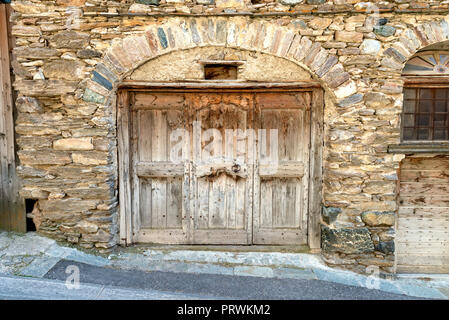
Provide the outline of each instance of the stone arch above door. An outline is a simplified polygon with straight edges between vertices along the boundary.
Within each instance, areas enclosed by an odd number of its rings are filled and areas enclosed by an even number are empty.
[[[124,79],[124,83],[137,81],[150,82],[156,81],[167,82],[180,82],[204,80],[205,74],[204,65],[214,63],[229,63],[238,68],[237,77],[237,81],[262,82],[307,81],[312,80],[312,74],[294,62],[264,53],[232,48],[214,47],[208,46],[176,51],[151,59],[137,68]]]
[[[173,19],[164,24],[147,29],[139,35],[128,36],[122,39],[114,39],[110,47],[105,54],[102,62],[98,64],[92,74],[92,78],[88,81],[83,97],[85,101],[103,104],[110,104],[115,98],[116,89],[123,79],[140,66],[150,60],[170,52],[208,46],[226,47],[261,52],[289,60],[297,64],[312,74],[315,79],[319,80],[325,89],[330,89],[337,103],[340,103],[357,92],[357,85],[339,62],[337,56],[330,53],[328,49],[323,48],[320,42],[314,42],[306,36],[302,36],[290,28],[269,22],[254,22],[239,18],[223,19],[197,18],[199,19]]]

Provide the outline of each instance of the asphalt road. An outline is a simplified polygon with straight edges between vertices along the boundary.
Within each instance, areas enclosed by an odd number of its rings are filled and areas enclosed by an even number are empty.
[[[221,299],[235,299],[256,300],[260,299],[317,300],[400,300],[415,299],[408,296],[389,293],[381,291],[317,280],[305,280],[283,279],[237,276],[206,274],[196,274],[165,272],[146,272],[134,270],[119,270],[94,266],[66,260],[60,260],[44,277],[48,279],[66,280],[68,276],[66,272],[68,266],[76,265],[79,269],[80,283],[85,284],[93,284],[124,289],[144,290],[177,295],[182,299],[182,297]]]

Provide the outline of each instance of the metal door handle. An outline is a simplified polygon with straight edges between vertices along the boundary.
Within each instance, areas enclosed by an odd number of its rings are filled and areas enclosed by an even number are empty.
[[[233,172],[236,173],[240,171],[241,167],[239,164],[234,164],[231,169],[232,169]]]

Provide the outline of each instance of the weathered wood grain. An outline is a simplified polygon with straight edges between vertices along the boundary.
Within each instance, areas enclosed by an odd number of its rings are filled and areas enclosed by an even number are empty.
[[[10,9],[9,5],[4,4],[0,4],[0,229],[22,232],[26,231],[26,222],[24,200],[19,197],[19,183],[16,170],[14,140],[13,99],[11,81],[10,58],[10,36],[9,13]]]
[[[397,272],[426,272],[434,273],[447,272],[449,268],[447,266],[449,259],[449,157],[406,157],[401,164],[398,201],[400,205],[398,212],[396,242],[396,258]]]
[[[310,185],[316,192],[313,207],[321,207],[321,192],[318,183],[309,185],[309,164],[311,160],[315,163],[314,173],[321,182],[321,157],[322,133],[317,133],[313,138],[320,143],[310,156],[311,140],[311,113],[319,124],[314,124],[315,130],[322,130],[322,118],[323,98],[321,90],[313,91],[277,92],[180,92],[141,91],[129,91],[126,97],[119,98],[119,127],[121,166],[126,163],[130,166],[128,182],[120,180],[122,185],[130,187],[131,197],[130,210],[123,209],[126,215],[132,215],[131,222],[123,217],[124,225],[132,224],[132,230],[128,230],[133,242],[143,242],[177,244],[307,244],[311,229],[314,249],[319,248],[319,215],[311,220],[308,214]],[[179,128],[191,139],[183,139],[182,135],[171,136]],[[129,147],[124,145],[126,139],[130,142]],[[183,157],[172,157],[181,153]]]

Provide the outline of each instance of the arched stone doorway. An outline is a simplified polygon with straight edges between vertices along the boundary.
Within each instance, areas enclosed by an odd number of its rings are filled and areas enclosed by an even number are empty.
[[[265,54],[230,48],[202,47],[168,54],[143,64],[124,79],[119,95],[119,161],[121,186],[122,212],[125,218],[121,226],[121,239],[129,243],[137,242],[152,243],[307,245],[319,249],[319,227],[321,175],[322,115],[324,104],[322,89],[306,70],[291,62]],[[237,80],[205,81],[204,69],[209,65],[237,65]]]
[[[326,103],[330,105],[348,106],[361,101],[362,95],[357,94],[357,86],[338,59],[330,50],[323,48],[319,42],[312,42],[308,37],[297,34],[289,28],[268,21],[250,22],[243,18],[237,18],[212,20],[204,19],[181,19],[172,19],[167,23],[146,29],[142,34],[114,40],[104,56],[102,63],[97,64],[91,78],[88,82],[82,98],[87,102],[103,105],[108,109],[114,110],[116,99],[116,91],[126,77],[137,68],[148,61],[172,52],[177,52],[191,48],[210,47],[237,49],[263,53],[290,61],[303,69],[302,73],[307,72],[312,76],[314,83],[326,90]],[[314,162],[310,167],[313,172],[311,180],[313,187],[309,187],[309,212],[315,212],[311,216],[313,228],[308,228],[308,238],[309,246],[314,249],[320,249],[320,230],[319,225],[322,200],[322,172],[323,123],[321,114],[316,114],[316,121],[312,120],[310,125],[317,128],[311,131],[311,136],[316,142],[310,144],[319,148],[312,150]],[[127,196],[120,199],[120,230],[132,235],[131,222],[124,212],[129,205]],[[122,243],[131,241],[121,234],[120,238]],[[126,186],[125,182],[119,181],[120,186]]]

